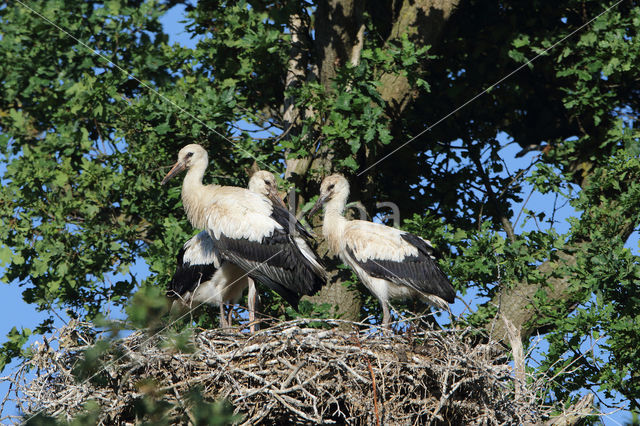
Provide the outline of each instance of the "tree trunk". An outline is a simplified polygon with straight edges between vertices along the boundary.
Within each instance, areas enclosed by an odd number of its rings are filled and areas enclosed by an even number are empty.
[[[398,12],[397,17],[393,24],[387,43],[399,39],[405,34],[413,41],[423,45],[433,45],[438,38],[445,24],[459,3],[459,0],[424,0],[418,1],[404,0]],[[415,93],[406,76],[399,74],[383,74],[381,78],[381,95],[387,104],[387,113],[395,119],[401,115],[414,97]]]

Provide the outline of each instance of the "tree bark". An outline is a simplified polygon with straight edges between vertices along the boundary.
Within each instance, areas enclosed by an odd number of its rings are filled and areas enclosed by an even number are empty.
[[[285,92],[293,87],[301,84],[311,76],[307,76],[306,69],[307,64],[304,53],[306,47],[304,41],[308,36],[309,29],[300,13],[290,15],[289,25],[291,33],[291,46],[285,83]],[[285,153],[286,168],[285,173],[285,179],[293,183],[296,187],[300,186],[301,179],[306,173],[310,164],[311,158],[289,158],[289,149]],[[284,111],[283,118],[285,131],[288,137],[299,134],[300,112],[295,103],[295,99],[287,96],[284,103]],[[296,205],[300,205],[299,201]]]
[[[557,251],[557,259],[551,259],[544,262],[538,267],[538,271],[547,279],[544,287],[537,283],[520,282],[512,288],[504,288],[490,303],[498,307],[498,314],[493,323],[487,325],[491,340],[506,343],[508,335],[503,318],[509,321],[521,330],[521,337],[525,340],[535,334],[548,332],[547,326],[542,323],[543,318],[537,308],[535,297],[536,293],[542,289],[546,290],[547,298],[562,303],[571,310],[575,309],[583,300],[579,290],[574,290],[571,285],[571,269],[577,266],[579,252],[585,252],[591,242],[585,235],[567,243],[564,248]],[[640,205],[632,209],[627,209],[625,215],[616,218],[617,228],[609,233],[611,238],[618,237],[624,241],[628,239],[640,222],[640,218],[637,213],[640,209]],[[606,215],[617,210],[618,199],[614,198],[609,198],[605,192],[600,197],[601,203],[582,213],[582,220],[593,220],[590,216],[600,211]],[[583,181],[583,189],[590,183],[588,178]],[[607,218],[603,216],[602,220],[603,226]],[[634,176],[627,179],[636,179],[638,176]],[[605,226],[611,226],[610,222]]]
[[[498,306],[499,312],[498,316],[490,326],[490,338],[495,341],[508,343],[508,331],[505,325],[505,319],[521,330],[522,339],[526,339],[532,335],[537,328],[532,321],[536,318],[538,313],[535,307],[535,295],[540,289],[540,285],[536,283],[521,282],[512,288],[503,290],[491,303]],[[572,267],[576,265],[576,259],[573,253],[580,246],[568,246],[565,250],[559,251],[557,260],[549,260],[541,264],[538,269],[547,279],[549,299],[558,300],[569,300],[569,294],[570,277],[566,275],[562,276],[554,276],[553,272],[563,266]]]
[[[393,24],[387,43],[400,39],[405,33],[413,41],[423,45],[432,45],[438,38],[445,24],[459,3],[459,0],[403,0],[397,18]],[[387,113],[392,117],[396,118],[400,116],[413,99],[417,93],[411,86],[406,76],[399,74],[382,74],[381,79],[381,87],[380,92],[388,107]]]
[[[350,62],[354,54],[360,55],[357,46],[361,45],[359,36],[363,24],[364,0],[331,0],[319,2],[316,16],[316,51],[318,55],[318,64],[320,72],[320,81],[325,88],[330,88],[331,82],[336,75],[336,70]]]

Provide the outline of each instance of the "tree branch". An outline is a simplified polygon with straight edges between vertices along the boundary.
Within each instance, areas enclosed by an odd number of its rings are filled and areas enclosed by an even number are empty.
[[[506,288],[499,292],[490,303],[497,306],[499,299],[501,303],[499,317],[505,317],[521,330],[523,339],[527,339],[535,333],[544,333],[549,331],[549,325],[544,324],[537,308],[536,295],[543,288],[548,299],[562,303],[570,310],[575,309],[582,301],[583,296],[580,289],[574,289],[572,285],[572,269],[578,264],[578,254],[587,252],[589,246],[592,242],[589,237],[589,230],[580,229],[585,221],[588,226],[598,226],[611,238],[619,238],[626,241],[640,221],[640,205],[630,205],[621,210],[617,193],[611,194],[609,188],[600,187],[601,182],[595,183],[595,188],[589,188],[591,178],[586,177],[583,183],[583,190],[598,188],[596,192],[589,195],[597,201],[581,215],[578,230],[574,230],[574,239],[559,249],[552,255],[556,257],[543,262],[536,270],[546,279],[546,284],[524,282],[516,283],[513,288]],[[507,332],[503,321],[497,321],[490,335],[492,340],[506,342]],[[628,173],[625,181],[618,181],[620,187],[630,187],[638,180],[637,173]]]
[[[593,406],[594,395],[590,393],[581,398],[577,403],[567,409],[561,414],[553,418],[544,424],[546,426],[568,426],[577,424],[584,418],[592,415],[593,411]]]
[[[302,83],[306,78],[305,71],[307,63],[305,59],[304,50],[304,42],[305,36],[308,32],[308,28],[300,13],[290,15],[289,25],[291,33],[291,46],[285,85],[285,93],[292,88]],[[286,97],[284,105],[284,114],[283,118],[285,127],[285,134],[294,135],[298,133],[300,113],[298,109],[295,105],[295,100],[291,97]],[[285,156],[286,166],[285,179],[296,179],[296,176],[303,176],[308,169],[310,162],[310,158],[288,158],[291,150],[285,150]]]
[[[494,217],[500,221],[507,235],[511,242],[515,242],[515,235],[512,224],[506,216],[502,214],[498,200],[492,188],[490,180],[485,172],[477,150],[469,149],[470,156],[476,167],[486,189],[487,196],[492,204],[494,211]]]

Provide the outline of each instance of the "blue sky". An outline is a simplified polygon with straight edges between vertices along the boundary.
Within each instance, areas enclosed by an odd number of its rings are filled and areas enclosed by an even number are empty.
[[[41,321],[50,315],[46,313],[37,312],[32,305],[26,304],[22,299],[21,293],[23,289],[14,284],[10,285],[0,284],[0,300],[4,301],[3,308],[0,312],[0,336],[5,336],[13,326],[33,328]],[[161,19],[170,37],[170,43],[179,43],[189,47],[194,47],[196,41],[190,38],[179,21],[184,20],[182,6],[176,6]],[[554,194],[545,195],[533,192],[526,204],[513,205],[516,216],[523,207],[535,206],[536,210],[542,208],[549,213],[553,210]],[[537,153],[530,153],[523,157],[516,159],[515,155],[519,149],[514,143],[506,147],[501,153],[512,170],[528,166]],[[562,233],[568,230],[567,218],[576,213],[568,205],[555,214],[558,222],[555,226],[558,232]],[[628,412],[621,411],[601,418],[606,425],[617,425],[627,423],[631,418]],[[520,221],[516,227],[516,232],[536,229],[536,225],[532,220],[526,221],[521,216]],[[635,254],[640,254],[638,234],[634,233],[628,242],[627,247]],[[143,265],[139,265],[132,270],[142,279],[149,274],[148,269]],[[464,310],[464,306],[458,301],[453,307],[454,314],[458,314]],[[7,384],[0,383],[0,397],[5,395],[7,388]],[[0,163],[0,176],[4,174],[5,165]],[[5,410],[3,416],[11,412],[11,408]],[[525,197],[530,192],[526,187],[524,191]],[[56,326],[61,326],[61,321],[56,320]],[[0,276],[4,268],[0,267]],[[404,149],[412,149],[410,145]],[[472,298],[469,294],[466,298]],[[513,78],[517,78],[516,74]]]

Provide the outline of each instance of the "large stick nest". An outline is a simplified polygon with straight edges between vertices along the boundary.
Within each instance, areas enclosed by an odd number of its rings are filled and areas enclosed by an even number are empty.
[[[93,342],[92,331],[77,325],[62,329],[57,339],[61,349],[53,350],[50,343],[35,345],[33,357],[23,365],[16,380],[21,396],[21,407],[25,413],[43,412],[49,415],[70,419],[79,412],[87,400],[97,401],[101,407],[100,422],[105,425],[142,421],[131,411],[135,401],[152,392],[155,397],[174,404],[172,410],[186,410],[183,395],[197,386],[208,400],[226,399],[242,417],[241,424],[330,424],[481,424],[521,424],[539,421],[544,415],[537,407],[536,389],[532,386],[515,385],[512,368],[505,357],[497,357],[489,345],[473,344],[468,330],[424,331],[393,335],[364,324],[341,321],[323,321],[324,328],[306,328],[308,321],[292,321],[279,324],[251,335],[231,329],[196,330],[190,338],[194,351],[190,353],[171,350],[170,337],[136,332],[125,338],[112,342],[110,350],[102,356],[104,367],[91,372],[90,379],[79,380],[71,373],[83,360],[84,349]],[[27,367],[37,368],[36,378],[29,380],[25,377]]]

